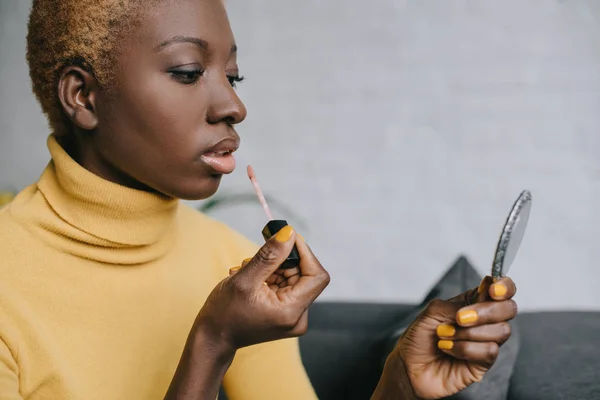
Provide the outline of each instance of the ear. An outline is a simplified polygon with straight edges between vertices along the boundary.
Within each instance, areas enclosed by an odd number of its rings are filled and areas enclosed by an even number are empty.
[[[85,130],[92,130],[96,128],[98,124],[98,118],[96,112],[96,102],[98,87],[97,81],[93,74],[80,67],[70,66],[63,70],[58,86],[58,94],[64,111],[68,118],[76,125]]]

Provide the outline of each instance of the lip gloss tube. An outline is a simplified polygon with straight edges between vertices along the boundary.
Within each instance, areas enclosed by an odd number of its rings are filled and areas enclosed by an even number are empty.
[[[283,220],[270,220],[265,226],[262,231],[262,234],[266,242],[268,240],[280,230],[284,227],[288,225],[287,221]],[[295,243],[294,246],[286,260],[281,264],[280,269],[286,269],[293,268],[298,266],[300,261],[300,257]]]

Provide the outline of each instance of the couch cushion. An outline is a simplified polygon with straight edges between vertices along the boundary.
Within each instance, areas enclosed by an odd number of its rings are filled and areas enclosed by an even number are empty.
[[[566,311],[557,312],[522,313],[517,318],[521,332],[521,349],[514,368],[510,386],[509,400],[600,400],[600,312],[582,312]]]

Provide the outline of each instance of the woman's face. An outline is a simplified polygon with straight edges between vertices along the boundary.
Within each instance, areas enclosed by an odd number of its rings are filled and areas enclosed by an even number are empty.
[[[171,0],[159,2],[158,8],[147,14],[137,26],[121,40],[114,86],[109,94],[100,90],[95,100],[96,128],[88,133],[90,138],[80,141],[79,158],[84,166],[107,179],[129,186],[159,192],[169,196],[186,199],[202,199],[213,195],[217,189],[222,175],[233,172],[235,162],[231,153],[237,149],[240,140],[233,126],[245,119],[246,109],[233,89],[239,76],[234,38],[221,0]]]

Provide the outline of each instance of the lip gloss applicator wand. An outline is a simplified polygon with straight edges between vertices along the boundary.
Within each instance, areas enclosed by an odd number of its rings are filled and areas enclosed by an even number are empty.
[[[252,184],[259,201],[268,219],[268,221],[262,231],[263,238],[267,241],[280,230],[288,224],[286,220],[278,220],[274,219],[272,214],[257,180],[252,167],[249,165],[247,169],[248,176]],[[296,267],[299,265],[300,257],[296,246],[295,244],[290,254],[280,267],[282,269],[287,269]]]

